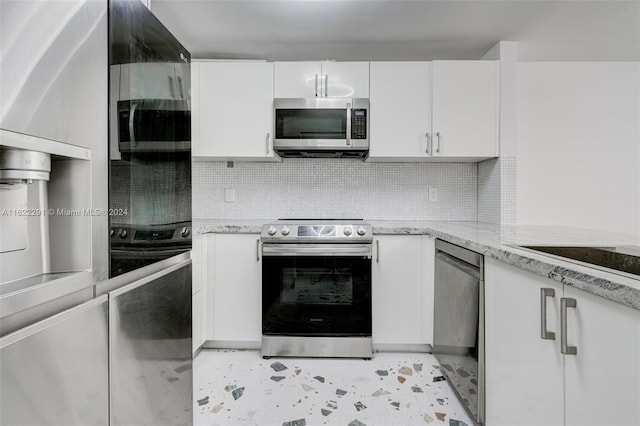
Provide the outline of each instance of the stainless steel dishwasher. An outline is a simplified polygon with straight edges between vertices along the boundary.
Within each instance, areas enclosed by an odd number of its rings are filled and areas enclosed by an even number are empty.
[[[465,407],[478,424],[484,424],[485,410],[484,338],[484,259],[482,255],[441,240],[436,240],[435,270],[434,339],[433,353],[439,362],[443,373]]]

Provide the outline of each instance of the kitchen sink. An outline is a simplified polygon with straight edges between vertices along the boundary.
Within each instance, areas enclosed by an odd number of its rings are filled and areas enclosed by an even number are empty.
[[[621,248],[613,247],[566,246],[518,246],[516,247],[561,258],[568,261],[576,261],[583,264],[610,272],[629,276],[636,279],[640,278],[640,256],[621,252]]]

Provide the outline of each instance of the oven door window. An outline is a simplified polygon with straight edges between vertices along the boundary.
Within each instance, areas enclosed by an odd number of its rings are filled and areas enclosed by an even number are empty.
[[[371,336],[371,260],[359,257],[345,257],[320,256],[316,257],[263,257],[263,334],[278,334],[326,336],[347,335],[354,336],[358,335]]]
[[[346,109],[276,109],[276,126],[275,130],[277,139],[346,139],[347,119]]]

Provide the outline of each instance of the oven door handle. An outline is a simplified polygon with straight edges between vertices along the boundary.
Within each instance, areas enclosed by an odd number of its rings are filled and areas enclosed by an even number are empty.
[[[304,256],[324,256],[341,257],[354,256],[371,258],[372,254],[372,244],[283,244],[263,243],[262,250],[263,257]]]

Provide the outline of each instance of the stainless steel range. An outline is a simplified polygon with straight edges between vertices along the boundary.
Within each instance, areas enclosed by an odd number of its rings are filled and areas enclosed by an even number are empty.
[[[262,265],[262,357],[281,356],[348,357],[372,358],[371,322],[372,311],[371,291],[372,228],[360,219],[330,220],[303,220],[290,219],[263,226],[261,234],[263,259]]]

